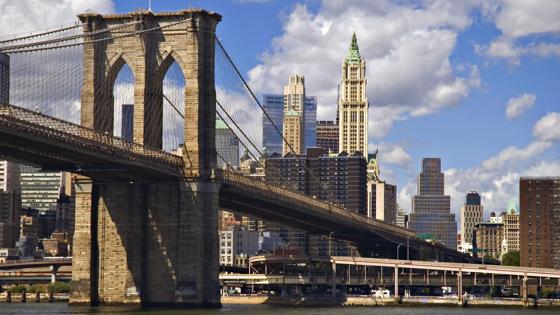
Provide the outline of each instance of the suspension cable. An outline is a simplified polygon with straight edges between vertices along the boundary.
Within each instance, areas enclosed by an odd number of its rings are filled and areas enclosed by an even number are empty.
[[[249,86],[246,81],[229,55],[227,51],[221,43],[217,37],[216,41],[233,67],[236,73],[243,83],[253,98],[261,109],[276,131],[281,137],[286,145],[287,145],[294,155],[296,154],[293,148],[276,125],[270,117],[252,90]]]
[[[106,28],[90,32],[68,36],[66,37],[51,39],[42,41],[16,45],[8,46],[0,48],[0,51],[7,51],[16,50],[20,48],[25,48],[29,47],[49,45],[61,42],[70,41],[79,39],[103,33],[105,33],[124,28],[136,24],[141,23],[141,21],[135,21],[112,27]]]
[[[0,44],[19,41],[31,38],[45,36],[66,31],[76,28],[81,27],[83,27],[83,24],[77,23],[76,22],[73,26],[65,27],[58,29],[41,33],[33,34],[21,37],[14,38],[0,41]]]
[[[129,37],[153,31],[167,28],[183,23],[189,19],[184,19],[170,24],[169,24],[148,29],[135,31],[130,33],[109,37],[101,39],[85,41],[78,43],[54,46],[50,47],[38,48],[34,49],[30,48],[31,49],[17,50],[8,50],[0,49],[0,52],[7,53],[15,53],[34,52],[57,49],[72,47],[101,42],[103,42],[116,39],[121,38]]]

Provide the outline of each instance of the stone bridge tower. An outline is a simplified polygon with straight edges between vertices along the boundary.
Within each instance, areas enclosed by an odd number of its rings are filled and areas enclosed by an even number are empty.
[[[81,125],[100,131],[113,133],[113,88],[117,75],[124,64],[129,64],[134,76],[133,142],[156,148],[162,148],[163,94],[163,77],[174,60],[180,67],[186,80],[185,97],[185,128],[184,179],[141,178],[123,182],[76,176],[76,224],[74,238],[71,303],[141,303],[145,305],[187,305],[210,306],[219,305],[217,212],[219,184],[211,182],[211,173],[216,164],[214,59],[215,29],[222,16],[202,10],[186,10],[172,13],[137,12],[128,14],[102,15],[88,13],[79,16],[86,32],[91,34],[84,43],[84,77],[81,100]],[[111,40],[98,40],[107,37],[106,28],[110,28]]]

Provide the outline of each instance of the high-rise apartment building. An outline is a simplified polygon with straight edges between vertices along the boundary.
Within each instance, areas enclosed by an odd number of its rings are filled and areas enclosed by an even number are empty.
[[[21,207],[21,201],[19,179],[19,165],[8,161],[0,161],[0,248],[6,247],[11,248],[15,247],[15,244],[18,239],[19,231],[19,219]]]
[[[339,102],[338,106],[339,116],[339,152],[345,152],[352,154],[358,151],[366,157],[368,153],[368,109],[369,105],[366,93],[367,82],[365,60],[361,58],[355,32],[352,39],[348,55],[344,60],[342,67],[342,79],[339,90]]]
[[[240,166],[240,149],[239,140],[233,132],[225,123],[223,120],[217,118],[215,127],[216,131],[215,139],[217,155],[217,164],[219,168],[225,169],[229,167],[236,168]]]
[[[268,155],[275,153],[282,154],[283,152],[283,141],[282,137],[284,121],[284,95],[280,94],[265,94],[263,97],[263,106],[268,115],[268,117],[264,114],[262,118],[263,130],[262,138],[263,144],[263,148],[265,148]],[[313,96],[306,96],[304,102],[304,134],[305,148],[316,146],[316,121],[317,99]]]
[[[397,189],[395,185],[391,185],[380,179],[380,174],[377,159],[377,153],[370,155],[367,170],[367,210],[366,212],[368,217],[376,219],[391,224],[396,224],[397,210]]]
[[[365,215],[367,202],[366,190],[367,172],[367,166],[365,158],[360,154],[350,155],[343,153],[336,155],[328,155],[324,149],[315,148],[307,150],[307,155],[300,156],[272,157],[266,160],[266,181],[321,199],[334,202],[343,206],[349,210]]]
[[[520,241],[520,260],[522,266],[560,269],[560,176],[554,177],[520,177]]]
[[[133,125],[134,105],[132,104],[122,104],[122,110],[121,108],[122,113],[121,128],[121,138],[127,141],[132,142],[133,140]]]
[[[6,54],[0,53],[0,104],[5,104],[9,103],[9,96],[10,76],[10,57]]]
[[[339,145],[339,131],[338,124],[333,121],[316,121],[316,147],[322,148],[326,150],[330,153],[338,153]]]
[[[464,205],[462,206],[460,214],[461,226],[461,247],[464,252],[471,252],[473,247],[472,242],[473,232],[476,224],[483,221],[483,207],[481,204],[481,199],[479,194],[474,191],[470,191],[466,196],[466,200]]]
[[[31,166],[22,166],[21,167],[21,192],[22,208],[32,208],[40,210],[55,210],[57,206],[57,201],[63,191],[64,193],[65,178],[66,174],[62,172],[43,172],[39,169]]]
[[[412,211],[409,216],[409,228],[419,234],[429,235],[432,238],[444,243],[447,247],[455,249],[456,247],[457,228],[454,214],[450,213],[450,196],[444,194],[444,175],[441,171],[441,160],[438,158],[424,158],[422,161],[422,172],[418,175],[417,186],[417,193],[412,200]]]

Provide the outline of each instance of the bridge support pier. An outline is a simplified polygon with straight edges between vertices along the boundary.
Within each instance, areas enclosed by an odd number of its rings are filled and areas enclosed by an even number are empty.
[[[73,264],[71,303],[103,304],[119,304],[140,303],[147,306],[175,306],[179,305],[209,307],[220,306],[218,276],[219,270],[217,225],[219,184],[211,182],[197,182],[138,184],[123,183],[101,184],[83,178],[77,181],[76,228],[74,243],[76,257]]]

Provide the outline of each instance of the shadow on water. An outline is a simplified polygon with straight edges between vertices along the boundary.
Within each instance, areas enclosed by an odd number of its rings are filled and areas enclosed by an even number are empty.
[[[49,304],[45,303],[38,304],[34,303],[0,303],[0,314],[4,315],[51,314],[78,314],[121,315],[127,314],[136,315],[223,315],[258,315],[262,314],[285,315],[360,315],[364,314],[383,315],[467,315],[531,315],[535,314],[546,315],[558,314],[558,309],[542,309],[538,310],[524,309],[516,309],[476,308],[444,307],[439,308],[421,307],[334,307],[330,308],[292,307],[278,307],[266,305],[225,305],[220,309],[196,310],[189,310],[141,309],[137,307],[103,307],[97,308],[69,306],[62,303]]]

